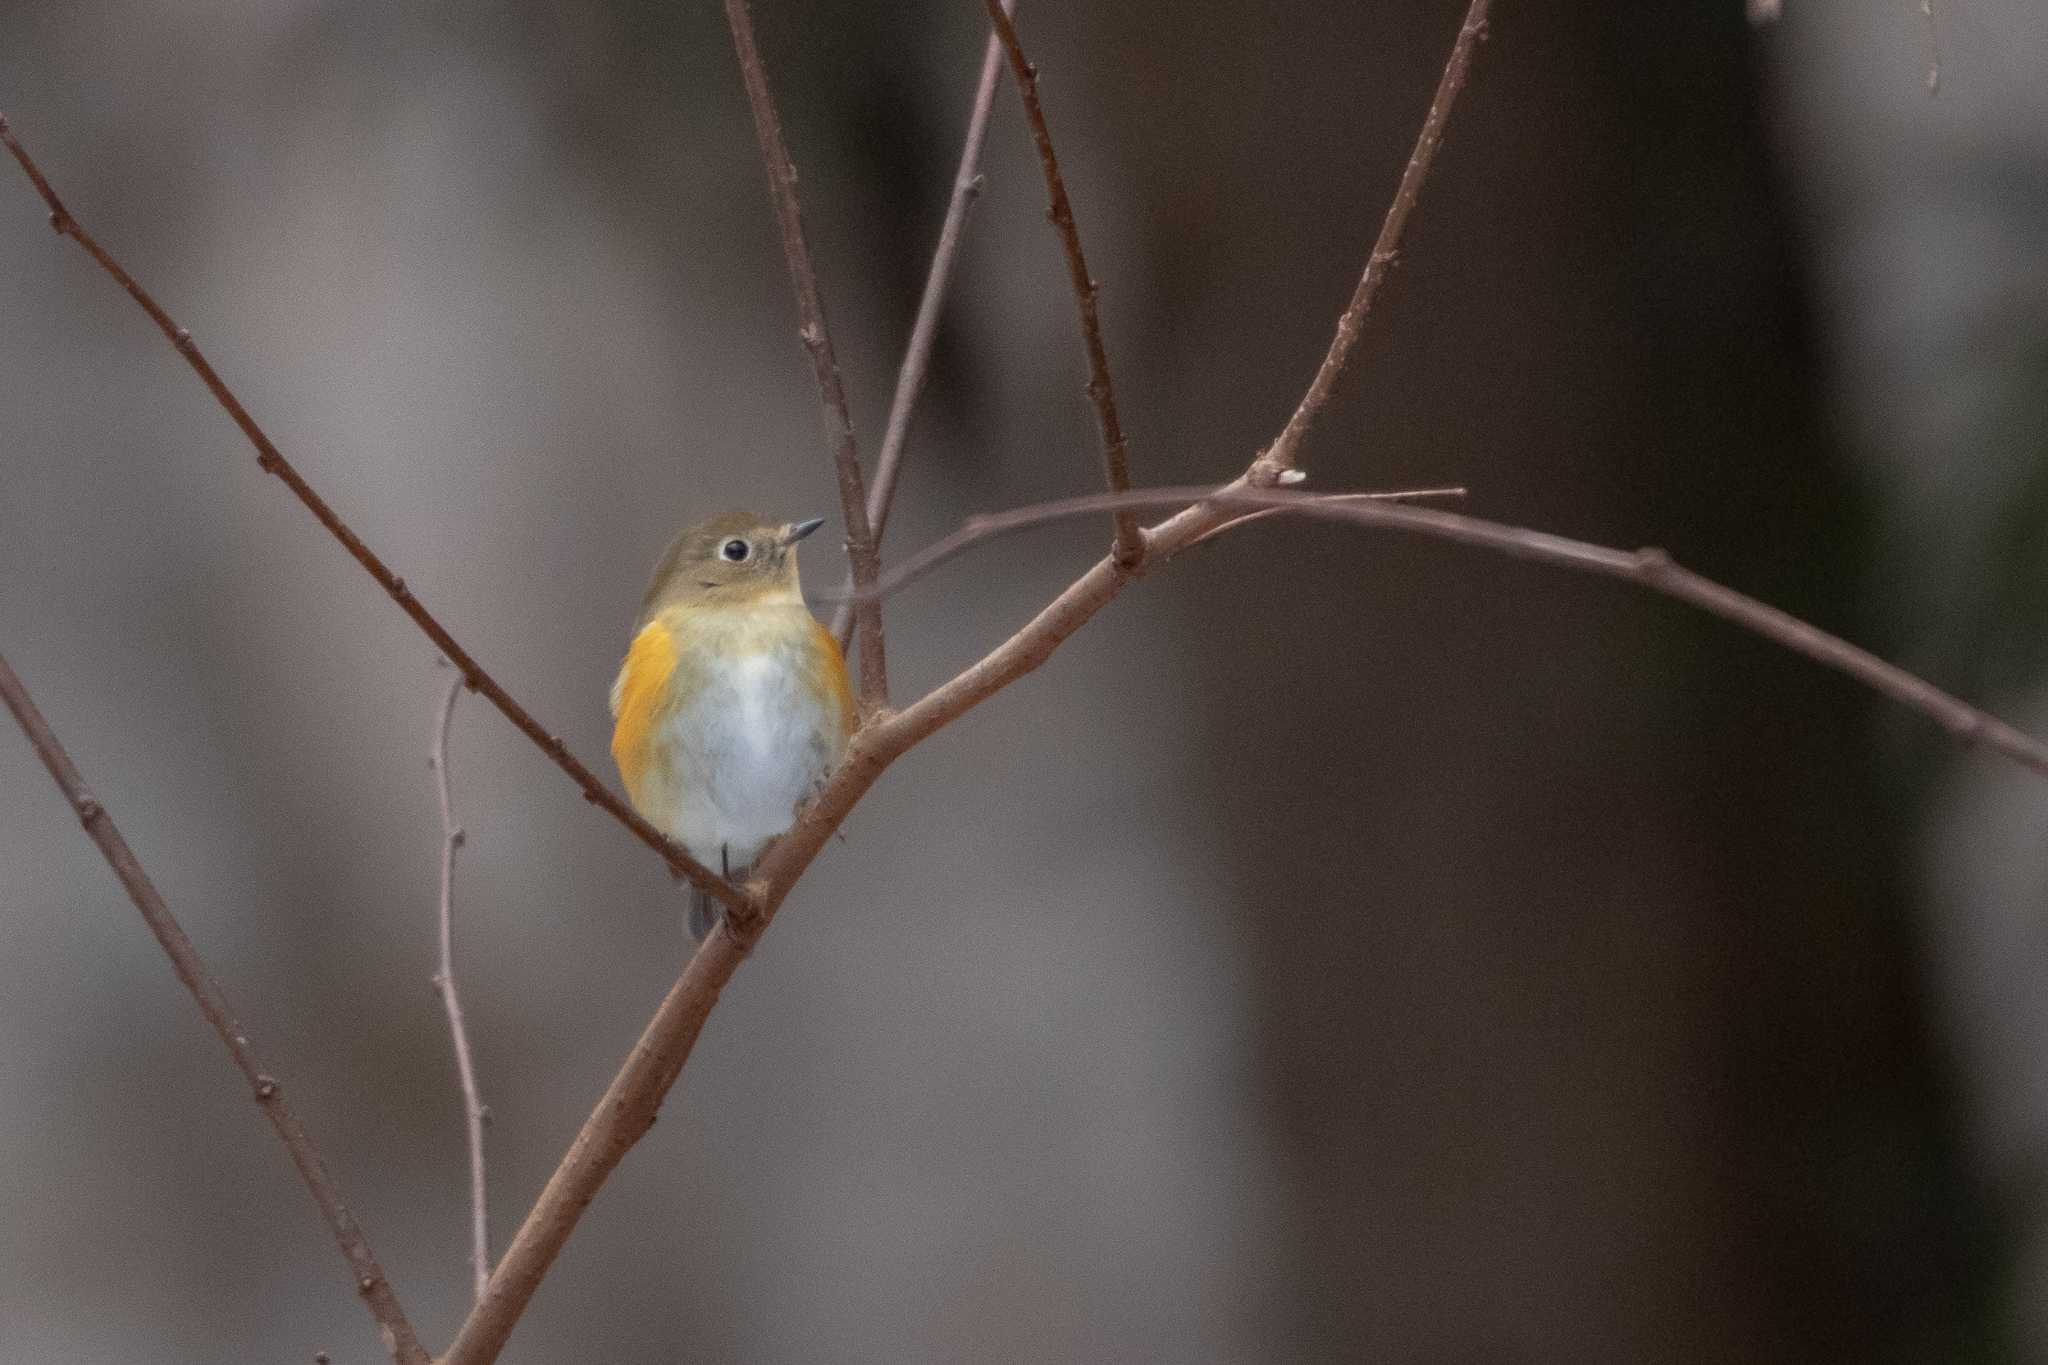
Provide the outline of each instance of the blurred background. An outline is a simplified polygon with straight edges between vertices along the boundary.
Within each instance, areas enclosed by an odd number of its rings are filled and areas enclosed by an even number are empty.
[[[507,1361],[2048,1361],[2048,789],[1808,663],[1626,587],[1393,537],[1268,519],[1145,581],[1032,676],[903,760],[853,816],[726,997],[660,1123],[603,1192],[515,1336]],[[1466,483],[1475,513],[1623,546],[1651,543],[2048,734],[2048,665],[2036,612],[2048,555],[2048,12],[2017,0],[1788,4],[1778,26],[1751,31],[1736,0],[1651,6],[1503,0],[1438,170],[1310,465],[1324,488]],[[595,766],[606,758],[606,694],[649,564],[678,523],[727,505],[836,520],[836,500],[740,87],[716,4],[77,3],[0,6],[0,102],[83,221],[171,307],[298,465],[511,690]],[[445,1344],[466,1301],[463,1152],[449,1046],[429,981],[438,832],[427,750],[443,674],[428,645],[285,494],[165,344],[6,168],[0,208],[0,641],[228,988],[325,1151],[426,1338]],[[1276,429],[1313,370],[1396,180],[1456,25],[1459,5],[1024,5],[1021,12],[1102,295],[1135,468],[1148,483],[1225,479]],[[376,1336],[286,1160],[70,813],[10,729],[0,746],[0,1360],[377,1361]],[[460,969],[490,1108],[492,1211],[501,1246],[684,958],[680,891],[482,702],[456,713]],[[865,449],[872,453],[957,153],[985,29],[976,3],[758,5]],[[1025,132],[1007,88],[888,549],[897,558],[976,511],[1093,488],[1097,462],[1071,308]],[[890,604],[898,695],[935,684],[1004,635],[1103,548],[1094,522],[993,545]],[[825,535],[805,565],[813,589],[842,574]]]

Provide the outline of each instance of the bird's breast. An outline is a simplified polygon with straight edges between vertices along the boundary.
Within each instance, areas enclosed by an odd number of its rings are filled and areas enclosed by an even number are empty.
[[[720,849],[742,865],[761,844],[787,828],[795,810],[829,771],[846,739],[843,672],[835,646],[800,606],[793,609],[694,615],[650,623],[635,642],[614,691],[618,723],[613,745],[632,798],[647,816],[715,867]]]

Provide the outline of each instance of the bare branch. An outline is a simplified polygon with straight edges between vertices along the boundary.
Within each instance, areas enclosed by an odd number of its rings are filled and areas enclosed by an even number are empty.
[[[1356,344],[1372,302],[1397,256],[1400,239],[1436,157],[1452,107],[1466,84],[1473,53],[1486,28],[1490,0],[1471,0],[1408,162],[1354,293],[1339,319],[1333,338],[1317,373],[1281,432],[1254,463],[1252,483],[1268,487],[1297,468],[1299,445],[1326,404]]]
[[[878,546],[886,530],[914,412],[927,376],[931,352],[966,221],[983,183],[979,165],[1002,63],[1002,48],[993,31],[987,42],[963,148],[950,199],[899,372],[868,503],[869,523]],[[848,643],[853,607],[849,599],[836,610],[831,629],[843,648]],[[1014,11],[1014,0],[1005,0],[1005,10]]]
[[[229,1053],[287,1151],[349,1265],[359,1293],[381,1329],[387,1351],[399,1365],[430,1365],[430,1358],[407,1319],[359,1224],[344,1204],[337,1185],[272,1073],[261,1063],[223,993],[185,932],[36,706],[29,693],[4,657],[0,657],[0,696],[170,960],[174,970]]]
[[[1233,496],[1217,485],[1189,485],[1082,495],[968,517],[957,530],[885,573],[869,592],[880,597],[890,597],[986,540],[1064,520],[1111,510],[1155,511],[1180,509],[1206,501],[1253,509],[1241,511],[1182,546],[1181,550],[1261,518],[1295,510],[1309,502],[1375,501],[1397,502],[1464,497],[1468,490],[1458,486],[1372,492],[1330,493],[1273,493],[1269,497]],[[852,599],[861,593],[852,585],[820,596]]]
[[[1376,492],[1333,493],[1315,495],[1327,500],[1383,501],[1406,502],[1442,499],[1464,499],[1470,490],[1461,485],[1419,489]],[[1235,529],[1268,517],[1282,514],[1288,509],[1275,507],[1240,514],[1190,542],[1184,549],[1190,549]]]
[[[824,305],[804,231],[796,179],[756,41],[746,0],[725,0],[724,6],[747,94],[797,305],[800,336],[811,360],[822,401],[826,431],[833,453],[847,534],[846,548],[854,581],[866,585],[878,576],[879,563],[847,399],[825,317]],[[888,705],[887,673],[880,602],[858,604],[854,612],[859,649],[860,694],[863,710],[871,714]]]
[[[650,1129],[660,1104],[677,1077],[718,995],[747,952],[734,930],[734,916],[721,916],[649,1023],[625,1063],[579,1133],[500,1260],[485,1295],[463,1325],[439,1365],[485,1365],[495,1361],[538,1286],[596,1192],[629,1149]]]
[[[416,624],[459,671],[470,688],[481,693],[581,788],[587,801],[603,809],[664,858],[673,872],[739,912],[747,908],[740,889],[706,868],[618,798],[569,750],[561,739],[539,724],[469,653],[287,460],[209,363],[192,338],[116,260],[74,218],[9,127],[0,116],[0,140],[17,161],[49,208],[52,229],[75,240],[141,307],[182,356],[257,451],[259,467],[281,479],[305,507]]]
[[[998,0],[983,0],[996,34],[1005,49],[1038,153],[1049,202],[1048,217],[1060,236],[1078,309],[1083,343],[1090,372],[1087,390],[1096,412],[1106,482],[1111,493],[1130,489],[1126,444],[1117,409],[1098,312],[1099,283],[1090,274],[1062,175],[1038,95],[1036,70],[1027,59],[1014,25]],[[1134,515],[1126,509],[1114,512],[1114,559],[1125,569],[1136,568],[1147,552]]]
[[[980,543],[1022,529],[1117,507],[1140,509],[1182,508],[1193,502],[1210,509],[1259,509],[1233,517],[1191,539],[1158,543],[1156,559],[1263,515],[1286,514],[1408,532],[1491,550],[1508,556],[1628,581],[1696,607],[1853,678],[1882,695],[1928,717],[1957,738],[1983,745],[2044,776],[2048,776],[2048,745],[1898,667],[1815,626],[1682,567],[1659,549],[1620,550],[1441,510],[1395,505],[1414,498],[1464,491],[1445,489],[1398,493],[1316,494],[1257,489],[1236,484],[1218,488],[1171,488],[1079,496],[971,518],[956,531],[890,571],[872,591],[886,597]]]
[[[439,713],[430,759],[436,781],[442,836],[438,906],[438,969],[432,980],[447,1015],[463,1106],[469,1169],[469,1190],[471,1210],[471,1257],[475,1298],[481,1302],[490,1274],[486,1172],[483,1141],[487,1112],[481,1100],[468,1033],[458,991],[452,950],[453,878],[456,851],[466,840],[466,832],[455,823],[449,769],[449,735],[453,713],[464,684],[459,674],[451,681]]]

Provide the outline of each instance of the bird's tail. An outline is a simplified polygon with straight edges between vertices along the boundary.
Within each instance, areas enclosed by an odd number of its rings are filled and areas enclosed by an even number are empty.
[[[689,889],[689,904],[687,924],[693,943],[700,944],[709,936],[724,908],[715,898],[692,885]],[[720,845],[719,873],[728,880],[745,875],[751,868],[751,863],[737,867],[733,865],[729,847]]]
[[[694,886],[689,889],[688,929],[694,943],[702,944],[714,927],[722,908],[714,898]]]

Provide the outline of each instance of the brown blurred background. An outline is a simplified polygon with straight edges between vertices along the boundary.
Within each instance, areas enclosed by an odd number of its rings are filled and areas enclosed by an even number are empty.
[[[857,812],[726,998],[661,1122],[605,1190],[514,1339],[507,1361],[1885,1361],[2046,1359],[2047,792],[1811,665],[1628,589],[1437,545],[1267,520],[1148,580],[1033,676],[905,760]],[[1476,513],[1620,545],[1653,544],[2048,731],[2039,599],[2048,513],[2048,18],[2020,0],[1937,1],[1943,88],[1927,95],[1928,29],[1913,0],[1807,6],[1756,34],[1734,0],[1644,6],[1506,0],[1361,355],[1309,457],[1323,487],[1467,483]],[[594,764],[605,756],[605,694],[647,566],[676,523],[730,503],[792,518],[837,510],[729,43],[715,4],[81,3],[0,7],[0,102],[80,215],[175,311],[305,472],[514,692]],[[0,640],[224,980],[318,1137],[425,1335],[445,1343],[466,1296],[460,1116],[430,972],[437,826],[425,751],[441,682],[429,647],[270,479],[173,353],[7,174],[0,195]],[[1024,5],[1021,12],[1098,276],[1136,467],[1149,483],[1227,478],[1287,414],[1357,273],[1455,28],[1459,5]],[[302,1191],[161,958],[21,742],[0,737],[0,1360],[372,1363],[381,1353]],[[495,1228],[507,1236],[682,960],[681,898],[659,867],[478,701],[457,714],[461,969],[489,1103]],[[866,449],[872,451],[949,179],[984,31],[978,4],[758,6]],[[974,511],[1093,487],[1095,462],[1070,303],[1014,97],[1007,89],[889,550],[899,557]],[[891,604],[898,691],[932,685],[999,638],[1102,548],[1094,523],[993,546]],[[824,535],[811,586],[840,577]]]

